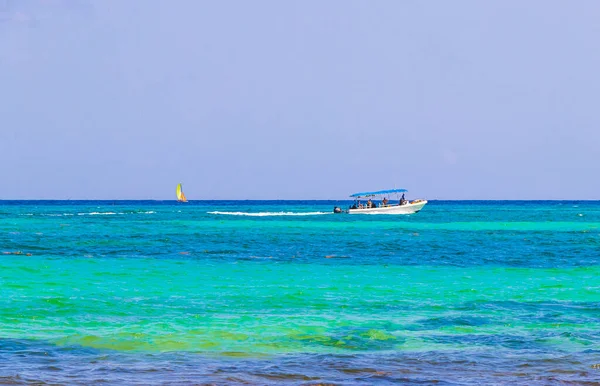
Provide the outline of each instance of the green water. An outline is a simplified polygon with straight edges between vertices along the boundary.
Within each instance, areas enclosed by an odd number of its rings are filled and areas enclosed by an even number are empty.
[[[327,265],[286,262],[217,262],[144,259],[55,259],[11,256],[3,259],[0,268],[0,302],[3,318],[0,335],[14,338],[46,340],[59,345],[77,345],[118,350],[170,351],[175,350],[260,353],[306,352],[327,353],[361,350],[434,350],[483,346],[484,341],[460,342],[460,335],[534,337],[534,344],[559,344],[563,350],[579,350],[591,345],[600,328],[600,309],[591,310],[579,305],[597,301],[600,288],[600,267],[542,269],[479,267],[431,267]],[[441,342],[435,338],[442,335],[457,338]]]

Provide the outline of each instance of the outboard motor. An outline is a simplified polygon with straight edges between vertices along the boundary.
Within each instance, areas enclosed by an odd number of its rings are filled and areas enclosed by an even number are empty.
[[[335,206],[333,212],[336,213],[342,213],[342,211],[340,207]]]

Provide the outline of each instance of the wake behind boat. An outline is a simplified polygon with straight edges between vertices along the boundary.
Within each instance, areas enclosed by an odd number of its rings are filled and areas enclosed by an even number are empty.
[[[352,194],[350,197],[354,198],[354,203],[346,212],[350,214],[411,214],[419,212],[428,202],[425,200],[417,200],[409,201],[405,199],[404,194],[408,190],[404,189],[393,189],[389,190],[385,190],[369,192],[363,192]],[[396,203],[391,203],[387,197],[393,194],[399,195],[401,192],[402,196],[398,198]],[[343,213],[340,207],[334,207],[334,213]],[[361,200],[367,200],[364,204]]]

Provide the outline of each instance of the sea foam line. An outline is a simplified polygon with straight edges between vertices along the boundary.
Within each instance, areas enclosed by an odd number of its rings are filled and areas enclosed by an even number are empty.
[[[115,215],[138,214],[155,214],[155,211],[138,211],[134,212],[80,212],[75,215],[82,216],[106,215]],[[34,216],[51,217],[74,216],[76,213],[61,213],[63,214],[57,213],[26,213],[18,215],[22,216]]]
[[[256,213],[248,212],[233,212],[215,211],[210,212],[206,212],[209,214],[225,215],[240,216],[251,216],[255,217],[276,216],[306,216],[319,215],[330,214],[330,212],[254,212]]]
[[[110,212],[92,212],[88,213],[76,213],[80,216],[87,215],[112,215],[123,214],[125,213],[119,212],[120,213]]]

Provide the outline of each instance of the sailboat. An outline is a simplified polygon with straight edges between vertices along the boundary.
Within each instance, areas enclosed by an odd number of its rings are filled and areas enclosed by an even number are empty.
[[[183,184],[179,183],[176,190],[177,200],[179,202],[187,202],[187,200],[182,190],[182,185]]]

